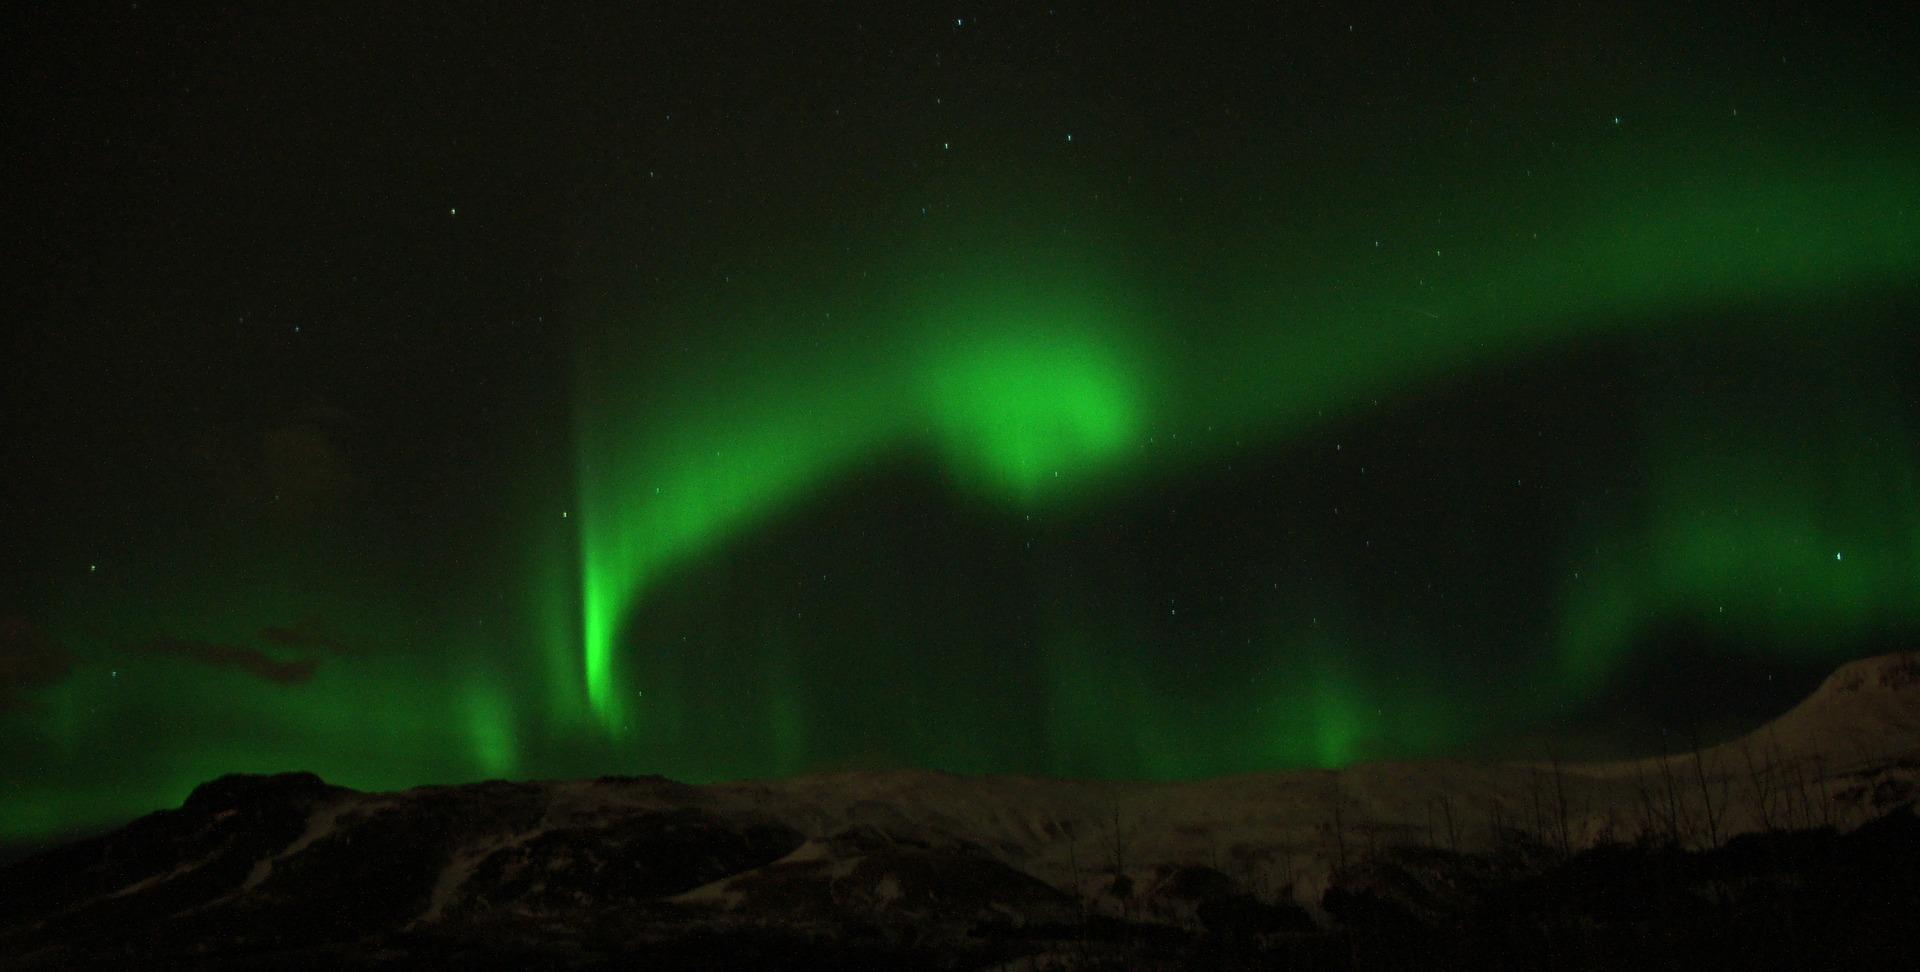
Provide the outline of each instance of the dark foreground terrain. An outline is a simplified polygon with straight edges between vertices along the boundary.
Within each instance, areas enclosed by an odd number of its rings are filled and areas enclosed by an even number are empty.
[[[912,772],[854,773],[694,786],[654,777],[427,787],[396,793],[359,793],[306,774],[225,777],[199,786],[180,808],[154,813],[113,832],[0,865],[0,968],[333,968],[378,965],[505,968],[809,969],[1726,968],[1867,969],[1920,967],[1920,658],[1900,654],[1849,664],[1781,720],[1733,743],[1633,762],[1585,765],[1421,762],[1171,783],[1120,783]]]
[[[551,828],[483,855],[465,874],[456,899],[444,885],[449,862],[475,836],[539,820],[545,811],[540,785],[488,784],[421,792],[347,820],[311,842],[314,812],[346,794],[309,775],[225,778],[200,787],[181,809],[154,814],[119,832],[31,858],[0,871],[0,953],[9,967],[107,967],[132,964],[313,968],[393,963],[498,967],[591,967],[640,960],[655,968],[1388,968],[1431,965],[1580,968],[1912,968],[1920,948],[1920,821],[1909,804],[1844,834],[1829,828],[1739,835],[1716,848],[1693,851],[1670,843],[1600,844],[1566,858],[1516,829],[1503,847],[1476,854],[1410,846],[1357,854],[1314,902],[1297,902],[1294,887],[1257,888],[1205,863],[1160,870],[1144,882],[1108,877],[1103,891],[1123,902],[1117,916],[1004,865],[984,848],[933,844],[876,830],[848,829],[824,843],[848,856],[795,854],[810,845],[800,832],[773,822],[744,825],[694,808],[609,818],[599,824]],[[737,900],[692,900],[684,893],[749,873]],[[599,787],[676,789],[666,781],[604,781]]]

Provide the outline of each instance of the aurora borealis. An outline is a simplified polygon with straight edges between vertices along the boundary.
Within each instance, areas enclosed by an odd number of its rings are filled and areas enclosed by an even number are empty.
[[[1830,6],[1779,17],[1675,13],[1657,5],[1410,14],[1391,4],[1182,16],[1045,5],[1012,9],[827,11],[721,22],[651,8],[588,16],[477,7],[458,23],[417,16],[23,12],[12,127],[26,133],[14,230],[31,285],[8,354],[17,441],[0,674],[0,839],[29,840],[127,818],[223,772],[306,769],[353,787],[640,772],[703,780],[870,766],[1166,779],[1451,752],[1616,752],[1765,719],[1835,664],[1920,633],[1920,96],[1905,60],[1912,29]]]

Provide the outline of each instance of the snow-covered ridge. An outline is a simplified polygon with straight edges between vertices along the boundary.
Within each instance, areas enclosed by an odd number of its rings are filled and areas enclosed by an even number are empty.
[[[655,777],[436,786],[376,795],[330,786],[310,774],[223,778],[198,788],[180,809],[154,814],[118,832],[15,864],[1,875],[0,947],[148,920],[246,947],[314,935],[550,935],[585,927],[642,937],[774,925],[791,931],[860,928],[958,941],[992,928],[1058,927],[1095,916],[1173,928],[1228,921],[1280,928],[1321,920],[1330,889],[1368,880],[1370,863],[1410,853],[1567,855],[1601,842],[1652,842],[1705,850],[1745,833],[1854,827],[1912,806],[1920,787],[1920,655],[1902,654],[1848,663],[1794,709],[1744,738],[1694,751],[1602,764],[1399,762],[1177,782],[1072,781],[1021,776],[971,777],[931,771],[861,771],[693,786]]]

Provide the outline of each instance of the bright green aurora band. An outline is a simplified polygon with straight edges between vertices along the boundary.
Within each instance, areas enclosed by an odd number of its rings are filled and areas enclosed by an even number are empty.
[[[1920,172],[1909,150],[1779,145],[1756,161],[1595,148],[1593,165],[1518,189],[1463,186],[1452,248],[1419,247],[1420,227],[1383,231],[1369,217],[1389,204],[1356,199],[1343,215],[1241,231],[1242,247],[1183,274],[1181,253],[1126,254],[1110,231],[1069,237],[1044,227],[991,227],[976,244],[902,256],[863,293],[829,292],[801,302],[781,293],[667,311],[693,322],[724,314],[739,325],[739,342],[650,355],[610,327],[582,350],[577,413],[580,635],[575,695],[555,697],[563,719],[581,698],[603,730],[670,765],[703,748],[722,712],[754,728],[694,765],[723,773],[794,772],[818,758],[808,734],[822,703],[799,689],[790,632],[757,631],[740,657],[657,617],[652,597],[680,571],[884,455],[935,458],[952,483],[1011,521],[1096,515],[1192,467],[1217,467],[1256,444],[1277,448],[1388,397],[1625,335],[1647,346],[1643,417],[1619,416],[1613,427],[1644,425],[1637,517],[1615,510],[1550,539],[1565,570],[1535,666],[1506,676],[1544,692],[1535,703],[1469,701],[1442,673],[1364,665],[1333,609],[1304,631],[1261,631],[1264,650],[1227,665],[1229,684],[1169,692],[1180,677],[1116,617],[1055,617],[1038,651],[1041,756],[963,741],[1025,713],[960,705],[907,672],[891,708],[943,720],[955,735],[906,752],[948,767],[1173,776],[1432,750],[1469,736],[1467,710],[1537,714],[1604,683],[1649,623],[1697,620],[1756,647],[1782,650],[1912,622],[1920,588],[1920,511],[1910,419],[1870,336],[1842,366],[1741,353],[1836,325],[1779,323],[1840,296],[1906,292],[1920,263]],[[1753,385],[1719,403],[1700,387],[1730,378]],[[1012,676],[951,689],[997,695],[1021,682]],[[574,656],[570,637],[552,641],[556,672]],[[881,652],[926,653],[909,632]],[[1886,323],[1840,324],[1846,334],[1880,334]]]
[[[1657,144],[1604,124],[1526,182],[1460,172],[1416,186],[1244,174],[1191,224],[1150,205],[1138,222],[1075,216],[1073,175],[1005,180],[852,257],[778,229],[763,242],[784,270],[609,307],[576,349],[570,487],[526,489],[507,535],[527,560],[496,566],[475,591],[395,598],[376,573],[346,583],[322,553],[298,564],[252,547],[206,558],[215,568],[47,627],[82,653],[81,669],[0,718],[17,751],[0,836],[52,834],[168,804],[220,772],[307,769],[360,788],[507,776],[655,772],[694,781],[870,764],[1164,779],[1444,751],[1537,722],[1601,693],[1660,629],[1677,626],[1756,653],[1814,661],[1885,632],[1920,629],[1920,529],[1912,313],[1920,246],[1920,152],[1909,142],[1833,137]],[[376,650],[332,652],[302,685],[166,656],[87,648],[168,634],[233,644],[307,614],[343,618]],[[1503,443],[1497,414],[1545,387],[1548,414]],[[502,603],[514,624],[473,622],[473,600]],[[76,784],[66,770],[83,757],[101,770]]]

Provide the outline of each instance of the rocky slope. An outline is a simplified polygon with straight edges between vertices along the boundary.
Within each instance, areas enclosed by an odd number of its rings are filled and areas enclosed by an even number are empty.
[[[1394,763],[1179,783],[1086,782],[914,772],[848,773],[694,787],[659,778],[480,784],[361,794],[304,774],[221,778],[197,788],[182,807],[0,869],[0,965],[61,967],[171,961],[201,966],[336,966],[385,962],[590,966],[643,955],[662,967],[1046,967],[1396,964],[1397,947],[1480,962],[1545,927],[1585,928],[1568,947],[1631,952],[1635,942],[1661,942],[1663,915],[1693,921],[1700,900],[1723,937],[1747,918],[1778,931],[1768,908],[1806,909],[1809,894],[1830,906],[1861,887],[1878,895],[1842,918],[1861,923],[1914,898],[1916,773],[1920,773],[1920,658],[1900,654],[1850,663],[1784,717],[1735,743],[1639,761],[1590,765]],[[1867,965],[1894,946],[1854,928]]]

